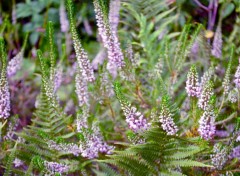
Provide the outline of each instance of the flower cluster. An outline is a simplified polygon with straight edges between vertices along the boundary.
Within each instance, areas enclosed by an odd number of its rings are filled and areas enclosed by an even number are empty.
[[[199,127],[198,132],[200,133],[201,137],[207,140],[212,139],[216,131],[215,120],[216,116],[214,112],[213,108],[210,107],[206,109],[201,117],[199,121]]]
[[[13,140],[14,138],[15,133],[19,122],[19,119],[17,119],[13,122],[10,121],[8,125],[8,129],[6,135],[4,136],[4,140]]]
[[[9,61],[7,69],[7,73],[8,77],[14,76],[17,72],[17,71],[21,69],[23,59],[23,55],[24,51],[23,48],[18,54]]]
[[[109,22],[112,28],[112,31],[115,33],[117,33],[117,29],[119,21],[119,17],[120,5],[120,0],[113,0],[110,2],[109,17]]]
[[[178,128],[173,120],[173,115],[170,110],[165,104],[166,103],[163,103],[161,109],[159,118],[161,123],[162,128],[167,132],[167,135],[173,135],[177,133],[178,129]]]
[[[78,60],[78,66],[79,66],[82,77],[88,81],[89,82],[93,82],[95,79],[93,69],[88,59],[86,52],[81,48],[80,44],[77,44],[75,40],[73,40],[73,43],[75,47],[74,47],[76,52],[76,56]]]
[[[0,39],[0,58],[1,64],[0,62],[1,67],[0,84],[0,119],[7,119],[10,115],[10,95],[8,82],[7,77],[7,59],[4,48],[4,41],[1,37]]]
[[[240,161],[240,145],[238,146],[233,148],[231,155],[230,153],[230,158],[238,158]]]
[[[66,153],[70,153],[74,155],[75,156],[80,156],[78,155],[82,152],[81,151],[78,145],[71,143],[67,144],[63,143],[59,143],[59,144],[52,140],[48,140],[50,141],[47,141],[48,147],[55,150]]]
[[[48,80],[47,80],[43,78],[42,77],[43,83],[44,89],[45,89],[48,101],[51,102],[51,106],[56,107],[60,104],[57,103],[57,98],[54,91],[54,87],[53,83]],[[37,103],[38,100],[36,100],[36,105],[38,105],[38,101]]]
[[[240,89],[240,64],[239,64],[236,71],[234,77],[235,77],[234,82],[236,86],[236,88]],[[240,57],[239,59],[239,63],[240,63]]]
[[[89,104],[89,96],[87,82],[81,75],[80,73],[77,73],[75,79],[76,92],[78,99],[79,105],[81,108],[84,104],[88,106]]]
[[[83,78],[84,79],[89,82],[93,82],[95,79],[93,69],[91,64],[88,58],[87,54],[83,48],[81,44],[81,42],[78,36],[73,17],[73,11],[70,4],[69,6],[68,6],[68,7],[70,22],[70,28],[73,42],[73,46],[75,51],[78,64],[78,66],[80,70],[81,75]]]
[[[58,66],[55,72],[54,83],[54,92],[56,92],[61,85],[63,80],[63,68],[60,66]]]
[[[203,89],[206,84],[210,81],[212,76],[213,76],[215,69],[212,67],[210,67],[203,75],[201,78],[200,87],[201,93]]]
[[[216,136],[221,138],[228,137],[229,136],[229,132],[225,130],[216,130],[215,135]]]
[[[228,95],[228,100],[232,103],[236,103],[238,99],[238,92],[236,88],[232,90],[231,90]]]
[[[4,77],[3,74],[0,80],[0,119],[7,119],[10,115],[10,95],[8,83],[6,77]]]
[[[81,150],[81,155],[90,159],[98,157],[98,153],[101,152],[99,153],[111,154],[114,149],[114,147],[113,146],[109,146],[104,140],[101,134],[100,133],[99,126],[98,128],[97,123],[94,123],[92,126],[91,130],[85,130],[83,134],[84,134],[84,139],[85,139],[81,144],[80,146]]]
[[[204,87],[202,92],[201,93],[200,97],[198,101],[198,107],[204,110],[205,110],[209,107],[210,103],[210,100],[214,93],[213,92],[213,84],[212,82],[208,82]]]
[[[128,102],[122,94],[121,91],[120,85],[117,81],[114,85],[114,90],[117,97],[120,102],[121,106],[121,108],[123,111],[125,118],[126,116],[126,121],[129,127],[132,131],[136,133],[140,133],[148,129],[150,129],[149,128],[151,124],[147,122],[147,121],[141,113],[137,111],[138,110],[129,103]]]
[[[212,51],[211,51],[213,56],[215,56],[217,58],[221,58],[222,54],[222,37],[221,26],[220,24],[217,28],[214,36],[213,45]]]
[[[129,127],[133,132],[138,133],[142,132],[146,130],[150,127],[150,123],[148,123],[146,119],[144,117],[140,112],[138,112],[136,108],[131,106],[126,106],[122,108],[126,117],[126,121]]]
[[[78,115],[77,120],[77,132],[81,133],[83,136],[84,140],[81,141],[81,145],[79,147],[81,151],[81,155],[84,157],[91,159],[93,158],[97,158],[99,152],[102,153],[111,154],[111,153],[114,148],[113,146],[109,146],[104,140],[101,134],[96,122],[92,124],[92,126],[93,127],[89,128],[87,123],[87,119],[89,115],[88,109],[83,108],[83,111],[81,115]]]
[[[89,128],[88,127],[87,120],[89,116],[89,109],[86,107],[81,108],[83,109],[82,112],[77,114],[76,124],[77,128],[76,128],[78,133],[83,133],[85,129]]]
[[[125,53],[126,57],[129,59],[132,64],[132,65],[136,65],[136,60],[134,59],[134,55],[132,45],[129,41],[127,44],[127,47]]]
[[[24,165],[23,161],[18,158],[15,158],[13,162],[14,166],[14,167],[18,168],[16,167],[22,167],[20,166]]]
[[[198,97],[200,94],[200,88],[198,80],[198,76],[197,71],[195,66],[192,66],[189,72],[188,72],[186,84],[186,91],[188,95],[189,96],[194,97]]]
[[[69,170],[69,166],[67,166],[67,165],[55,162],[52,162],[44,161],[44,165],[47,170],[51,172],[51,174],[55,174],[58,173],[62,174],[63,173],[67,173]]]
[[[211,162],[214,166],[216,168],[220,170],[221,170],[226,163],[228,158],[228,153],[226,149],[226,147],[222,147],[221,145],[217,143],[217,144],[214,145],[213,152],[214,154],[211,155]]]
[[[69,22],[67,18],[66,10],[64,5],[64,1],[62,0],[61,1],[59,12],[60,21],[61,27],[61,31],[64,32],[68,32],[69,28]]]
[[[120,67],[124,66],[124,60],[123,56],[118,39],[117,35],[112,29],[104,15],[104,13],[101,7],[101,6],[97,0],[94,0],[94,8],[96,15],[97,24],[99,33],[103,41],[103,44],[106,49],[107,47],[109,62],[109,66],[108,66],[110,70],[113,69],[117,69],[117,67]]]

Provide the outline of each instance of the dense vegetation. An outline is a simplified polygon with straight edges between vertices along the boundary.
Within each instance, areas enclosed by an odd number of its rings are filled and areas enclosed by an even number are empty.
[[[94,0],[90,1],[78,0],[38,0],[14,1],[2,0],[0,6],[0,175],[8,176],[35,175],[96,175],[100,176],[125,175],[141,176],[160,175],[217,175],[240,175],[240,27],[240,0],[234,0],[121,0]]]

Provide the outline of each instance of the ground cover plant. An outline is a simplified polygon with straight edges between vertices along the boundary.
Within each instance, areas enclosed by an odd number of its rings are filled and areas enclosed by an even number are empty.
[[[240,175],[240,14],[240,1],[236,0],[130,0],[41,0],[11,1],[3,0],[0,4],[0,175],[8,176],[35,175],[84,175],[113,176],[127,175],[131,176],[172,175],[217,175]]]

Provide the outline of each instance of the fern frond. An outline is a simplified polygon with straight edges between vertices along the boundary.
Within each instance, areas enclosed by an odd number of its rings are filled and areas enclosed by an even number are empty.
[[[97,174],[99,176],[114,176],[112,175],[116,176],[120,176],[120,174],[119,174],[114,170],[106,164],[102,163],[99,163],[99,165],[101,169],[101,171],[94,169],[95,174]]]
[[[25,174],[25,176],[31,176],[32,174],[33,169],[34,167],[33,163],[33,159],[32,159]]]
[[[54,42],[54,33],[53,22],[49,21],[47,26],[47,30],[46,33],[49,47],[49,51],[50,65],[50,78],[53,82],[54,81],[55,73],[56,57],[56,50]]]
[[[5,171],[3,176],[11,176],[12,172],[12,168],[14,157],[15,159],[16,151],[17,143],[16,143],[9,156],[8,159],[6,166]]]
[[[176,152],[176,150],[179,152],[177,152],[172,155],[166,157],[166,158],[173,159],[183,159],[198,153],[201,151],[202,151],[202,149],[198,147],[195,146],[191,147],[196,149],[190,149],[189,151],[188,147],[184,148],[185,151],[182,150],[182,151],[178,151],[178,148],[176,149],[177,148],[172,149],[175,150]]]
[[[223,84],[224,93],[223,91],[224,95],[227,95],[228,94],[230,90],[230,85],[229,87],[230,83],[230,77],[232,64],[232,60],[234,52],[234,48],[232,45],[231,52],[228,64],[225,75],[223,81],[222,86]]]
[[[201,162],[190,160],[173,160],[166,164],[163,164],[167,167],[173,167],[171,166],[180,167],[213,167],[213,166],[201,163]]]
[[[123,151],[115,151],[114,154],[110,155],[108,159],[101,161],[102,162],[114,165],[123,170],[128,172],[133,175],[155,175],[158,173],[169,175],[173,175],[176,174],[181,175],[181,173],[174,170],[177,167],[211,167],[210,165],[204,164],[200,162],[188,159],[200,152],[204,149],[194,145],[189,145],[191,141],[184,140],[184,142],[179,138],[169,136],[158,127],[154,127],[147,131],[143,134],[145,138],[146,142],[142,144],[133,145],[129,147]],[[147,169],[144,172],[140,173],[138,168],[143,168],[143,167]]]
[[[1,37],[0,38],[0,53],[1,69],[1,79],[6,79],[7,63],[7,57],[5,49],[4,39]]]
[[[178,42],[177,49],[175,55],[174,62],[176,67],[175,67],[177,71],[180,71],[191,49],[193,44],[196,39],[202,28],[202,25],[200,24],[198,24],[192,36],[191,37],[190,41],[188,41],[191,25],[186,25],[186,28],[185,26]]]

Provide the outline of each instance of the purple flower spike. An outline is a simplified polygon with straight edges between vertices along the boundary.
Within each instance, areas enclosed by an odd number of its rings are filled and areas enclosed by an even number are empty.
[[[84,104],[88,106],[89,104],[89,96],[87,82],[85,79],[84,80],[80,73],[77,73],[76,77],[75,78],[76,93],[78,98],[79,105],[81,108]]]
[[[0,81],[0,119],[7,119],[10,115],[10,95],[8,83],[6,79],[6,76],[5,78],[1,78]]]
[[[216,130],[215,121],[216,116],[213,109],[209,107],[207,110],[205,110],[199,121],[199,127],[198,132],[200,133],[201,137],[207,140],[209,140],[213,138],[215,134]]]
[[[126,117],[126,121],[130,129],[136,133],[142,132],[146,130],[150,127],[150,123],[147,123],[147,121],[141,113],[137,111],[138,110],[134,107],[128,107],[130,108],[126,108],[124,113]]]
[[[60,174],[68,172],[69,168],[69,166],[67,166],[67,165],[55,162],[52,162],[44,161],[44,165],[48,171],[49,170],[52,174],[60,173]]]
[[[234,79],[235,77],[234,82],[236,86],[236,88],[240,89],[240,57],[239,60],[239,64],[235,73],[234,77]]]
[[[109,17],[109,22],[111,26],[114,33],[117,33],[117,29],[119,21],[119,17],[120,5],[121,7],[120,2],[121,4],[120,0],[113,0],[111,1],[110,2]]]
[[[23,59],[23,55],[24,51],[23,48],[18,54],[9,61],[7,69],[7,73],[8,77],[10,77],[14,76],[17,72],[17,71],[21,69]]]
[[[213,44],[213,48],[211,52],[213,53],[211,54],[217,58],[221,58],[222,56],[222,38],[221,25],[219,25],[216,30],[214,37]]]
[[[234,148],[233,149],[231,155],[230,153],[230,158],[238,158],[240,161],[240,145],[238,146]]]
[[[189,72],[188,71],[186,86],[186,91],[188,95],[188,96],[193,97],[199,97],[200,93],[200,88],[198,80],[198,76],[197,71],[195,66],[192,66]]]
[[[69,28],[69,22],[67,18],[66,10],[64,5],[64,1],[62,0],[60,5],[59,14],[61,27],[61,31],[64,32],[68,32]]]
[[[211,155],[211,162],[215,168],[218,168],[216,169],[221,170],[223,168],[226,163],[228,159],[228,155],[226,147],[222,147],[218,142],[216,145],[215,143],[213,150],[214,154]]]
[[[161,123],[161,125],[163,129],[163,130],[167,132],[167,135],[173,135],[177,133],[178,129],[178,128],[174,122],[173,120],[173,116],[168,107],[163,104],[161,110],[159,118]]]
[[[213,86],[212,82],[208,82],[204,87],[202,92],[201,93],[200,97],[198,101],[198,107],[204,110],[206,110],[208,108],[210,100],[214,93],[213,92]]]
[[[120,68],[124,66],[124,59],[120,46],[116,32],[113,31],[112,26],[110,26],[108,20],[105,18],[104,13],[98,1],[96,0],[94,0],[94,11],[95,9],[97,24],[100,37],[101,36],[103,43],[104,47],[107,48],[108,54],[109,64],[109,68],[113,68],[115,69]]]

